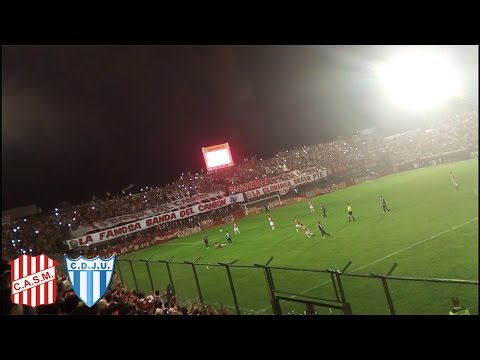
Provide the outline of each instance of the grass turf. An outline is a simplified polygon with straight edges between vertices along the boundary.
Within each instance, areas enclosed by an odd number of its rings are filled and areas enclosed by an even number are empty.
[[[225,268],[212,265],[238,259],[237,265],[251,265],[255,263],[264,263],[273,255],[272,266],[284,266],[319,269],[341,269],[349,260],[353,262],[347,271],[362,274],[387,272],[393,263],[399,264],[392,275],[478,280],[478,159],[398,173],[311,199],[315,207],[316,213],[309,212],[308,200],[238,220],[241,235],[234,235],[231,224],[217,227],[180,239],[125,255],[119,259],[168,259],[173,256],[175,261],[193,261],[201,256],[200,262],[213,264],[196,268],[205,303],[224,304],[233,309],[234,304]],[[447,314],[451,307],[450,298],[455,295],[474,314],[478,314],[478,285],[438,284],[389,280],[389,285],[397,314]],[[231,268],[241,313],[272,314],[263,271],[257,268]],[[388,306],[380,279],[341,277],[345,293],[354,314],[388,314]],[[291,293],[333,299],[334,295],[329,274],[272,270],[276,289]],[[198,294],[191,265],[172,264],[171,269],[176,290],[181,299],[197,299]],[[169,282],[165,264],[153,262],[150,267],[155,288],[162,289]],[[144,262],[132,262],[140,291],[151,291],[151,286]],[[128,287],[135,288],[130,266],[127,262],[119,261],[124,281]],[[294,215],[316,235],[309,239],[294,229]],[[302,313],[304,305],[291,302],[282,302],[282,313]],[[213,249],[214,242],[227,243],[224,233],[228,229],[232,235],[233,244],[221,249]],[[320,219],[332,236],[323,239],[315,225]],[[348,222],[346,202],[351,204],[356,221]],[[384,215],[380,201],[380,195],[384,196],[391,212]],[[450,170],[454,173],[459,184],[458,190],[453,187],[450,177]],[[275,222],[276,230],[272,232],[266,219],[270,214]],[[202,239],[207,233],[211,249],[205,249]],[[322,220],[321,203],[326,206],[328,218]],[[317,308],[320,314],[330,314],[327,308]]]

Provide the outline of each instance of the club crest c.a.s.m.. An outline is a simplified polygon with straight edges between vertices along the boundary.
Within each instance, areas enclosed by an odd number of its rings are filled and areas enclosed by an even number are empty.
[[[57,291],[56,276],[56,268],[57,262],[45,255],[33,256],[23,255],[10,262],[11,270],[11,301],[15,304],[26,305],[34,307],[41,305],[55,304]]]
[[[110,258],[106,259],[101,258],[98,256],[92,259],[88,259],[82,256],[81,256],[76,259],[71,259],[67,256],[65,256],[65,261],[68,274],[69,280],[74,291],[82,302],[89,307],[93,306],[102,298],[109,287],[113,275],[116,256],[112,255]]]

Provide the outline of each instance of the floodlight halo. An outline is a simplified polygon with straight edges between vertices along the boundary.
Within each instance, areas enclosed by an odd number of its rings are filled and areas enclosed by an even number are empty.
[[[418,51],[399,54],[387,62],[376,64],[374,70],[381,81],[384,90],[393,103],[404,108],[425,110],[433,107],[444,101],[459,95],[459,91],[456,74],[452,65],[447,58],[438,54]]]

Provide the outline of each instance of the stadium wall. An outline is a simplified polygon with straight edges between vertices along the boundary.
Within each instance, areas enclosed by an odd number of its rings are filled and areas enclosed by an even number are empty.
[[[426,167],[434,166],[438,164],[454,162],[475,158],[478,154],[478,148],[471,148],[469,149],[463,149],[450,152],[443,153],[408,161],[399,163],[395,163],[393,166],[393,173],[421,168]]]
[[[200,225],[193,228],[183,228],[179,230],[169,232],[160,236],[156,236],[152,239],[146,240],[137,240],[127,245],[121,245],[110,247],[100,252],[103,257],[109,257],[114,254],[122,255],[148,247],[168,242],[174,239],[187,236],[209,228],[233,222],[232,217],[236,220],[245,217],[243,211],[237,211],[230,215],[218,220],[214,220],[208,219],[200,222]]]

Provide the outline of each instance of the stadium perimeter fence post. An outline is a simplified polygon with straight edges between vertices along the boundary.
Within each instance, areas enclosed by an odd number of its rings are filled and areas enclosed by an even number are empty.
[[[392,315],[396,315],[395,310],[393,302],[390,291],[388,287],[387,280],[386,278],[382,276],[381,278],[382,284],[384,289],[388,304],[391,316]]]
[[[274,315],[282,315],[282,312],[279,300],[277,298],[275,295],[275,287],[272,273],[271,268],[270,268],[266,266],[265,268],[268,278],[269,276],[271,290],[273,297],[273,309]]]
[[[333,274],[337,271],[331,270],[329,268],[328,272],[330,273],[331,277],[332,283],[337,301],[340,301],[340,298],[338,288],[339,287],[335,279],[335,275]],[[348,261],[348,262],[345,267],[341,270],[341,273],[344,273],[348,268],[351,265],[352,261]]]
[[[149,279],[151,286],[152,292],[154,292],[155,291],[153,282],[148,260],[141,260],[145,262],[148,274]]]
[[[331,276],[332,283],[334,290],[336,298],[336,300],[340,302],[340,299],[338,291],[338,286],[336,282],[334,272],[333,270],[329,270],[329,272]]]
[[[134,280],[135,287],[138,294],[138,290],[139,291],[136,277],[134,269],[132,264],[132,260],[128,259],[125,260],[129,262],[132,273],[132,276]]]
[[[263,268],[270,300],[272,306],[273,314],[276,315],[281,315],[282,313],[280,306],[279,300],[276,298],[275,293],[275,289],[272,272],[268,265],[273,259],[273,257],[272,257],[267,261],[266,265],[256,264],[253,265],[259,267]]]
[[[168,260],[166,261],[162,260],[158,260],[159,262],[167,264],[166,265],[167,270],[169,277],[170,283],[175,294],[175,288],[172,275],[171,272],[170,266],[169,262],[173,259],[174,256],[173,256]]]
[[[189,262],[185,261],[186,264],[190,264],[192,267],[192,269],[194,276],[200,301],[203,306],[204,304],[204,302],[203,297],[201,292],[201,288],[199,283],[198,276],[196,270],[195,263],[202,257],[198,257],[194,262]]]
[[[230,263],[218,263],[221,265],[226,267],[227,273],[231,289],[234,302],[237,314],[238,315],[240,315],[241,314],[235,290],[234,285],[232,278],[230,269],[230,265],[231,265],[238,261],[239,260],[236,260]]]
[[[393,272],[397,265],[397,263],[394,263],[390,269],[385,275],[379,274],[370,274],[373,276],[381,279],[387,301],[389,307],[390,315],[396,315],[392,297],[388,286],[387,279],[386,277],[391,275],[392,271]]]
[[[347,302],[343,288],[343,285],[341,281],[341,274],[340,270],[335,270],[334,273],[336,280],[341,301],[343,306],[343,310],[345,315],[352,315],[351,305]]]

